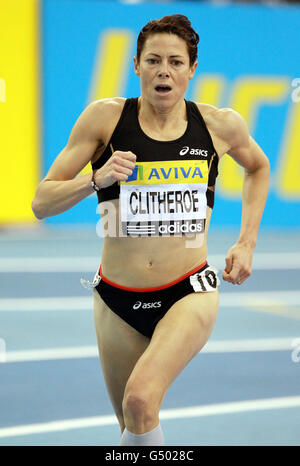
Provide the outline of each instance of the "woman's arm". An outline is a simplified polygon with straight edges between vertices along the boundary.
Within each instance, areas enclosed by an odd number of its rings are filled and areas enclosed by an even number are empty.
[[[32,209],[37,219],[41,220],[44,218],[57,215],[69,209],[94,192],[91,186],[91,181],[92,175],[88,174],[71,180],[57,181],[49,179],[44,179],[40,184],[37,189],[35,197],[32,202]]]
[[[269,184],[269,178],[270,168],[268,159],[262,150],[249,134],[247,126],[245,122],[239,114],[229,109],[222,113],[223,125],[222,134],[224,142],[227,142],[230,148],[227,152],[235,161],[245,169],[242,196],[242,214],[240,232],[238,240],[229,250],[226,256],[226,266],[223,272],[223,279],[234,284],[241,284],[251,275],[253,253],[256,243],[258,231],[266,202]]]
[[[105,146],[104,141],[108,140],[120,116],[125,99],[116,98],[95,102],[89,105],[78,118],[71,132],[68,143],[55,160],[48,173],[39,185],[32,203],[32,209],[36,217],[40,219],[59,214],[69,209],[91,194],[94,190],[91,186],[92,174],[75,177],[92,159],[97,149],[103,150]],[[124,152],[116,151],[103,166],[94,172],[94,179],[97,185],[101,188],[107,187],[117,181],[126,179],[131,174],[135,164],[135,155],[130,152]]]
[[[40,219],[58,214],[67,210],[89,195],[93,192],[91,185],[91,174],[75,177],[90,161],[100,142],[101,135],[95,127],[93,121],[99,114],[99,104],[90,104],[79,117],[72,130],[66,147],[62,150],[55,160],[46,176],[40,183],[38,187],[34,198],[32,202],[32,209],[36,217]]]

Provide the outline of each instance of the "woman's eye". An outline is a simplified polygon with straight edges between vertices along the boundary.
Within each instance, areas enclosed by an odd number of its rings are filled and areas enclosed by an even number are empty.
[[[146,61],[150,64],[154,64],[158,61],[155,59],[149,59]]]

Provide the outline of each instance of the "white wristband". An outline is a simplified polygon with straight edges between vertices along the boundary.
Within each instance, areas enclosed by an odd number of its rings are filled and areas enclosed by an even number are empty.
[[[94,191],[98,192],[100,191],[100,187],[96,184],[94,180],[92,180],[91,183],[91,185]]]

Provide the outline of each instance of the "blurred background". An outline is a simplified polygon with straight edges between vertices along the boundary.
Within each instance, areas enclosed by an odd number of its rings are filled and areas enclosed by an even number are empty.
[[[98,214],[96,195],[92,195],[66,213],[38,222],[32,213],[31,204],[38,184],[67,142],[71,130],[81,112],[93,100],[115,96],[135,97],[140,94],[139,81],[132,69],[138,32],[149,20],[176,13],[187,15],[200,36],[198,68],[186,94],[187,99],[235,109],[246,119],[251,134],[268,156],[271,166],[271,184],[254,257],[253,274],[241,288],[220,281],[221,296],[219,317],[210,341],[174,384],[164,402],[161,414],[167,445],[299,445],[300,297],[300,4],[295,1],[182,1],[14,0],[0,0],[0,364],[0,390],[0,445],[118,445],[119,432],[99,366],[93,320],[91,294],[80,285],[80,277],[92,279],[101,259],[102,238],[97,235]],[[227,155],[221,161],[208,243],[210,263],[222,270],[226,253],[238,236],[240,221],[243,172]],[[82,173],[91,171],[88,165]]]
[[[0,148],[2,167],[0,174],[0,228],[39,225],[31,210],[31,202],[38,183],[45,175],[54,159],[66,144],[71,130],[77,118],[90,101],[112,96],[137,97],[140,92],[138,79],[133,70],[137,34],[143,25],[151,19],[176,12],[187,15],[200,36],[198,69],[185,98],[212,104],[218,107],[231,107],[242,114],[248,123],[250,131],[270,159],[272,172],[270,192],[261,227],[286,228],[298,228],[300,224],[300,57],[299,49],[300,6],[293,2],[203,2],[154,2],[79,0],[1,0],[0,31]],[[212,224],[216,227],[237,227],[240,221],[240,198],[243,172],[227,157],[223,158],[218,179],[216,204]],[[42,221],[44,225],[92,226],[98,220],[96,197],[92,195],[68,212]]]

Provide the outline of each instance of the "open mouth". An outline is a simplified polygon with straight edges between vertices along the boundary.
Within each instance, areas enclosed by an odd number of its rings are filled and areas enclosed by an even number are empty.
[[[171,91],[171,87],[167,85],[164,85],[160,84],[162,85],[157,85],[155,88],[156,92],[160,93],[161,94],[165,94]]]

